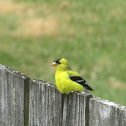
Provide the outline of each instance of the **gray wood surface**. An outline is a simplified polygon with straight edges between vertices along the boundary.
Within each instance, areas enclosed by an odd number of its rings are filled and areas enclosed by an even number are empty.
[[[119,105],[112,102],[107,101],[109,100],[105,100],[98,98],[91,98],[90,101],[89,105],[90,103],[89,111],[90,109],[90,113],[89,117],[90,116],[89,123],[90,125],[88,126],[126,126],[126,107],[124,106]]]
[[[31,82],[30,91],[30,112],[29,125],[32,126],[87,126],[88,122],[88,104],[89,106],[88,101],[91,96],[92,95],[81,93],[72,93],[68,95],[63,94],[59,93],[53,84],[45,82],[45,81],[34,80]]]
[[[28,118],[28,114],[26,115],[24,115],[24,111],[26,111],[29,109],[24,107],[24,99],[25,101],[29,97],[24,98],[24,92],[25,84],[29,84],[28,83],[29,78],[17,71],[15,71],[11,69],[0,64],[0,126],[24,126],[24,123],[27,124],[28,120],[24,120],[24,118]]]
[[[0,126],[126,126],[126,107],[99,98],[92,98],[91,94],[86,94],[82,92],[78,93],[77,92],[73,92],[68,95],[62,94],[57,90],[55,85],[51,83],[40,80],[30,80],[30,78],[19,72],[0,64]]]

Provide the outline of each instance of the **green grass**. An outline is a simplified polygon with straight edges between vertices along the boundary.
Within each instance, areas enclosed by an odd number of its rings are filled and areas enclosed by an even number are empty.
[[[13,68],[24,73],[32,78],[42,79],[48,81],[55,83],[54,77],[55,69],[49,65],[56,59],[62,57],[67,58],[74,69],[83,76],[95,91],[92,93],[94,97],[100,97],[126,106],[126,79],[125,75],[126,71],[125,67],[126,67],[126,24],[126,12],[125,5],[126,7],[126,2],[122,0],[107,1],[102,1],[98,0],[94,1],[85,0],[85,1],[80,0],[78,1],[74,0],[66,1],[61,2],[57,0],[43,0],[45,1],[37,0],[39,1],[31,0],[16,0],[16,5],[14,6],[22,5],[24,9],[18,9],[14,11],[2,12],[0,14],[0,63]],[[29,26],[26,22],[32,22],[41,18],[44,24],[45,22],[45,27],[49,32],[41,33],[41,29],[39,27],[31,29],[31,25]],[[27,33],[27,28],[31,31]],[[35,34],[40,32],[40,36]],[[32,24],[36,26],[36,22]],[[48,26],[48,23],[52,23],[52,24]],[[51,32],[50,28],[54,28]]]

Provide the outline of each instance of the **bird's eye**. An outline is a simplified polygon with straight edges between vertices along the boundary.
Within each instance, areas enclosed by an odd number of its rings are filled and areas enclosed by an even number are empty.
[[[56,62],[58,64],[62,64],[60,62],[61,58],[59,59],[57,59]]]

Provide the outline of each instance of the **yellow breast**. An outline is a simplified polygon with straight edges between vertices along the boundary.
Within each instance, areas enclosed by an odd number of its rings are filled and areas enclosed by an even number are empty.
[[[75,82],[70,79],[68,74],[67,71],[56,71],[55,77],[57,89],[60,91],[58,92],[69,94],[70,91],[84,91],[84,90],[83,86]]]

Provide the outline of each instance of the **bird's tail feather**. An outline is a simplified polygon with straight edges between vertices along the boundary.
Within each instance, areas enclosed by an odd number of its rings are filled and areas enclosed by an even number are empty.
[[[94,90],[87,84],[85,84],[84,87],[89,90],[92,91]]]

